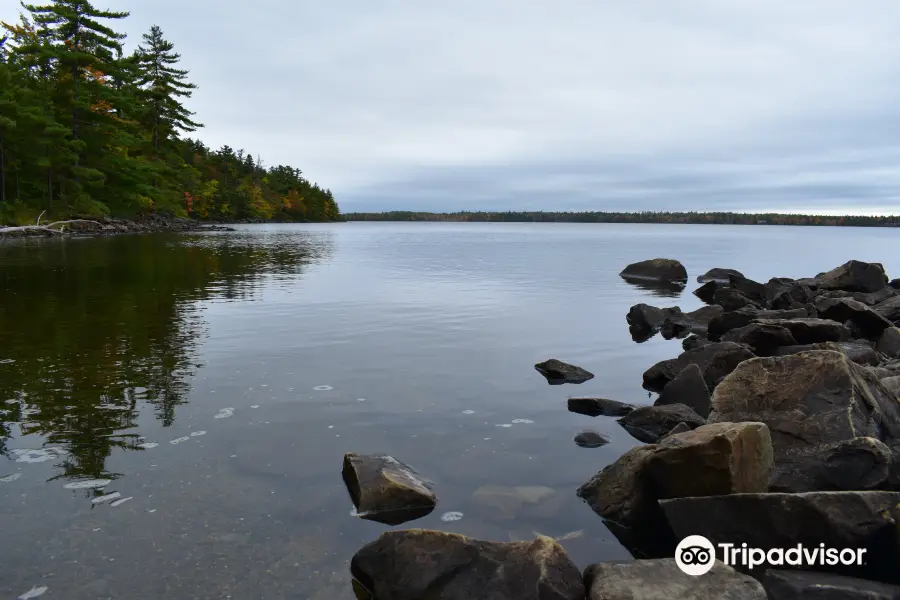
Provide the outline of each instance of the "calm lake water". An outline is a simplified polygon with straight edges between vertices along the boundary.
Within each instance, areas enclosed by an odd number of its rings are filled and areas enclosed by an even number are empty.
[[[636,302],[695,309],[695,277],[712,266],[735,267],[754,279],[811,276],[852,259],[882,262],[894,278],[900,271],[897,230],[878,229],[655,225],[349,223],[345,224],[240,226],[238,232],[10,242],[0,244],[0,517],[0,596],[9,599],[44,586],[46,599],[351,599],[348,559],[389,527],[355,518],[340,473],[344,452],[390,453],[432,479],[440,501],[433,514],[398,527],[436,528],[499,541],[533,539],[534,532],[570,538],[562,542],[578,566],[629,556],[575,493],[578,485],[637,443],[611,419],[567,413],[567,396],[598,395],[636,403],[652,402],[640,384],[644,369],[681,351],[679,340],[632,343],[623,315]],[[625,283],[616,275],[627,263],[654,257],[678,257],[688,268],[692,282],[681,297],[662,297]],[[549,386],[532,365],[552,356],[585,367],[597,376],[583,385]],[[578,448],[571,438],[586,427],[608,434],[613,443],[597,449]],[[113,480],[102,490],[69,488],[93,478]],[[482,486],[529,486],[512,496]],[[462,512],[461,520],[442,521],[443,513]]]

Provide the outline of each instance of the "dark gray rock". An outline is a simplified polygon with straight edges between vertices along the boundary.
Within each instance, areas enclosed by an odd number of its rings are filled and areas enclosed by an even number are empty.
[[[887,356],[895,359],[900,358],[900,330],[896,327],[890,327],[884,331],[879,339],[876,347],[878,351]]]
[[[625,563],[602,563],[589,566],[584,575],[585,586],[588,591],[586,600],[767,600],[763,586],[753,578],[739,573],[724,563],[717,561],[709,572],[701,577],[694,577],[681,571],[674,558],[641,560]]]
[[[808,286],[802,284],[790,279],[782,278],[773,278],[765,285],[766,295],[765,299],[766,305],[773,309],[789,309],[797,305],[805,305],[814,297],[813,293]]]
[[[889,286],[893,288],[894,289],[900,290],[900,279],[894,279],[890,281]]]
[[[633,405],[618,401],[603,398],[585,397],[574,397],[567,400],[568,411],[594,417],[599,416],[619,417],[624,416],[633,411],[636,407]]]
[[[761,318],[753,322],[783,327],[789,330],[798,344],[802,345],[833,341],[837,342],[849,340],[851,334],[846,325],[831,320],[808,318],[782,319],[769,319]]]
[[[714,302],[715,292],[727,286],[727,284],[714,281],[709,281],[698,288],[692,293],[702,301],[708,304],[712,304]]]
[[[757,356],[772,356],[779,347],[796,345],[796,341],[789,330],[781,326],[758,323],[752,323],[747,326],[731,330],[721,337],[723,341],[748,345]]]
[[[865,343],[847,342],[827,342],[823,343],[802,345],[786,346],[779,348],[774,354],[777,356],[785,356],[797,354],[804,352],[828,350],[843,353],[850,360],[858,364],[874,366],[879,364],[881,359],[873,347]]]
[[[666,385],[653,405],[657,406],[675,404],[683,404],[695,411],[701,417],[706,418],[710,410],[710,393],[700,368],[695,364],[690,364],[670,382]]]
[[[762,581],[763,585],[768,595],[769,600],[900,600],[900,586],[893,585],[857,578],[811,571],[794,571],[775,569],[768,569]]]
[[[438,499],[431,489],[430,483],[423,479],[409,466],[390,456],[372,456],[346,453],[343,462],[342,476],[358,514],[362,518],[388,524],[395,525],[425,516],[433,510]]]
[[[582,575],[559,544],[550,538],[542,536],[531,542],[496,542],[482,541],[451,533],[425,530],[407,530],[384,532],[378,539],[364,546],[352,558],[350,567],[358,597],[382,600],[471,600],[477,598],[553,600],[584,600],[585,594]]]
[[[785,310],[766,310],[760,311],[749,308],[725,313],[711,320],[708,327],[707,335],[710,340],[718,341],[722,335],[733,329],[743,327],[759,319],[787,319],[806,318],[809,312],[804,308]]]
[[[891,287],[886,287],[876,292],[866,293],[857,292],[852,294],[852,299],[860,302],[869,306],[874,306],[890,299],[898,296],[898,290]]]
[[[705,345],[711,343],[708,339],[694,334],[692,334],[685,338],[682,342],[682,348],[686,351],[698,348]]]
[[[634,437],[640,441],[651,444],[656,442],[676,426],[683,422],[692,427],[698,427],[706,423],[705,419],[699,415],[691,408],[683,404],[669,404],[660,406],[643,406],[636,409],[618,420],[619,424]]]
[[[892,326],[891,322],[869,306],[851,299],[843,298],[826,298],[819,299],[815,302],[820,318],[832,320],[841,323],[851,321],[866,339],[875,340],[879,339],[884,330]]]
[[[579,447],[588,448],[596,448],[608,444],[610,441],[608,437],[595,431],[586,430],[579,433],[574,437],[574,441]]]
[[[755,421],[766,423],[770,429],[775,455],[773,485],[788,490],[794,484],[791,480],[801,464],[821,455],[830,445],[860,437],[875,438],[893,449],[900,445],[900,404],[869,370],[852,362],[841,353],[828,351],[813,351],[791,356],[752,359],[741,364],[717,386],[713,395],[709,423]]]
[[[723,307],[726,312],[735,311],[747,307],[759,310],[763,309],[761,305],[748,297],[738,290],[729,287],[725,287],[715,291],[713,298],[713,302],[718,305]]]
[[[723,314],[724,310],[721,306],[715,305],[701,308],[687,313],[673,312],[667,315],[660,327],[660,331],[666,339],[681,338],[685,337],[690,334],[705,335],[709,322],[714,318]]]
[[[632,306],[626,316],[626,320],[629,325],[629,330],[634,340],[638,342],[646,341],[659,331],[660,326],[670,317],[683,318],[682,310],[678,307],[664,308],[656,307],[642,303]]]
[[[881,489],[888,487],[893,464],[893,455],[887,446],[875,438],[860,437],[834,443],[793,449],[783,452],[779,456],[776,476],[772,478],[771,491],[778,492],[840,491],[845,490],[859,491]]]
[[[799,543],[808,549],[821,547],[843,549],[865,549],[866,564],[860,568],[840,564],[816,566],[824,571],[882,581],[893,582],[900,576],[900,548],[897,536],[895,518],[891,513],[900,501],[900,493],[867,491],[832,492],[741,494],[660,500],[660,504],[677,539],[692,535],[702,535],[715,544],[733,544],[739,548],[746,543],[749,547],[764,550],[796,548]]]
[[[682,422],[677,425],[668,433],[658,440],[661,442],[669,437],[685,432],[692,430],[691,426],[684,422]]]
[[[558,385],[566,383],[579,384],[592,379],[595,375],[582,368],[555,359],[551,359],[535,365],[535,369],[544,376],[551,385]]]
[[[879,291],[887,285],[887,279],[883,266],[877,263],[868,263],[860,261],[852,260],[818,277],[820,290],[841,290],[867,293]]]
[[[696,364],[700,369],[709,389],[712,390],[720,379],[732,371],[738,364],[754,356],[752,352],[744,346],[730,342],[716,342],[685,352],[676,358],[660,362],[648,369],[643,375],[643,387],[649,391],[660,392],[690,364]]]
[[[880,380],[883,386],[897,397],[900,402],[900,375],[883,378]]]
[[[766,301],[766,286],[760,283],[742,276],[731,275],[729,279],[729,286],[738,291],[755,302],[763,305]]]
[[[723,268],[712,268],[704,274],[697,277],[697,283],[704,283],[711,282],[728,284],[732,275],[743,279],[744,276],[741,272],[733,269]]]
[[[657,258],[628,265],[619,275],[625,279],[631,279],[659,281],[686,284],[688,277],[686,269],[679,261],[671,259]]]
[[[873,310],[883,317],[896,324],[900,321],[900,296],[885,301],[874,306]]]

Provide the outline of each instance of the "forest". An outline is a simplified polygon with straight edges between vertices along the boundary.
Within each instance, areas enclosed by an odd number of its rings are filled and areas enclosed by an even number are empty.
[[[181,57],[159,26],[153,25],[131,52],[124,51],[125,35],[116,31],[115,25],[130,13],[98,10],[87,0],[54,0],[44,5],[22,4],[18,22],[2,22],[0,33],[0,225],[32,223],[44,212],[48,218],[103,217],[139,218],[150,214],[216,221],[341,221],[340,211],[331,191],[305,179],[300,169],[290,166],[266,167],[257,155],[227,146],[214,150],[187,135],[204,126],[184,104],[196,88],[179,64]]]
[[[656,212],[652,211],[636,212],[525,212],[518,211],[498,212],[467,212],[441,213],[398,211],[377,213],[344,213],[343,218],[348,221],[429,221],[452,222],[564,222],[587,223],[649,223],[704,224],[768,225],[833,226],[878,227],[900,227],[900,216],[828,216],[799,214],[710,212]]]

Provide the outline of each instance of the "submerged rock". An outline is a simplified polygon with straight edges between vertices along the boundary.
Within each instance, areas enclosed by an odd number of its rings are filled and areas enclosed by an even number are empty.
[[[358,551],[351,560],[351,573],[356,582],[357,597],[369,600],[469,600],[477,598],[489,598],[499,600],[584,600],[585,591],[581,574],[562,547],[553,539],[542,536],[531,542],[497,542],[481,541],[456,534],[425,530],[388,531]]]
[[[373,456],[348,453],[344,456],[342,475],[358,515],[362,518],[388,524],[395,525],[425,516],[434,509],[437,499],[428,482],[424,480],[410,467],[390,456]]]
[[[660,258],[656,258],[628,265],[620,274],[620,278],[631,279],[659,281],[686,284],[688,277],[685,267],[678,260]]]
[[[587,600],[768,600],[762,585],[750,576],[741,574],[729,566],[717,560],[710,571],[702,576],[697,577],[683,573],[673,557],[649,560],[639,560],[631,562],[602,563],[589,566],[585,573],[585,585],[588,591]]]
[[[676,378],[689,364],[696,364],[700,369],[708,388],[712,390],[720,379],[732,371],[743,361],[754,357],[753,353],[744,346],[731,342],[719,342],[706,345],[683,353],[675,359],[671,359],[658,363],[646,371],[643,376],[643,387],[650,391],[661,392],[669,382]]]
[[[699,366],[695,364],[690,364],[681,371],[675,378],[666,385],[655,402],[655,406],[670,404],[681,404],[686,405],[704,419],[709,415],[711,396]]]
[[[514,519],[518,517],[541,518],[551,518],[556,516],[561,508],[563,499],[555,489],[545,486],[511,486],[485,485],[478,488],[474,493],[472,499],[474,504],[494,518],[505,520]]]
[[[568,411],[595,417],[602,416],[618,417],[626,415],[637,408],[633,405],[618,401],[603,398],[583,397],[574,397],[567,400]]]
[[[900,547],[898,543],[895,518],[892,514],[900,500],[900,493],[865,491],[835,492],[741,494],[660,500],[660,504],[673,531],[680,539],[689,535],[702,535],[715,544],[732,544],[739,549],[744,542],[749,547],[763,550],[796,548],[799,543],[808,549],[820,548],[821,543],[827,548],[846,549],[865,549],[865,564],[861,567],[846,565],[815,565],[818,570],[891,582],[900,577],[896,565],[900,563]]]
[[[770,600],[900,600],[900,586],[846,576],[810,571],[793,571],[768,568],[762,582]]]
[[[636,409],[618,420],[619,424],[629,433],[638,440],[647,443],[654,443],[680,423],[684,423],[691,427],[698,427],[706,423],[705,419],[689,407],[683,404],[668,404],[660,406],[643,406]]]
[[[823,290],[841,290],[868,293],[878,291],[887,286],[887,279],[883,266],[877,263],[868,263],[860,261],[852,260],[832,270],[817,277],[819,288]]]
[[[536,364],[535,369],[544,376],[551,385],[558,385],[566,383],[579,384],[592,379],[595,375],[582,368],[554,359],[549,360]]]
[[[580,447],[587,448],[595,448],[603,446],[609,443],[610,439],[606,436],[600,433],[589,430],[578,433],[574,438],[574,442]]]
[[[743,278],[744,276],[741,272],[733,269],[723,268],[713,268],[705,273],[697,277],[697,283],[703,283],[712,282],[729,284],[731,275],[732,276]]]

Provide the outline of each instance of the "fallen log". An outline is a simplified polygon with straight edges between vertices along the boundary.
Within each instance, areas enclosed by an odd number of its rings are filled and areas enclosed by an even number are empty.
[[[0,235],[7,235],[11,236],[16,235],[23,235],[31,231],[40,232],[47,236],[62,235],[63,232],[43,226],[32,225],[30,226],[6,227],[0,229]]]

